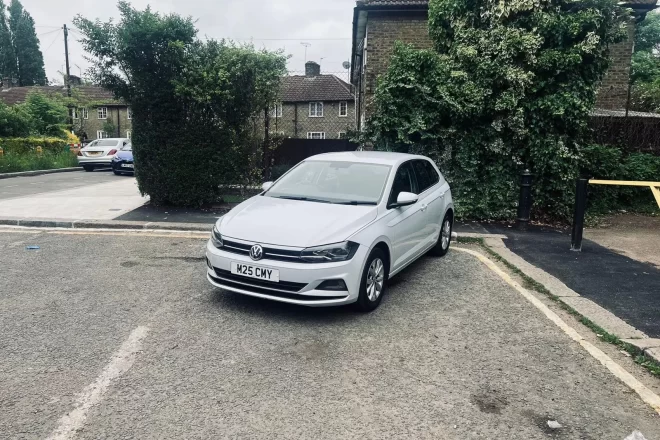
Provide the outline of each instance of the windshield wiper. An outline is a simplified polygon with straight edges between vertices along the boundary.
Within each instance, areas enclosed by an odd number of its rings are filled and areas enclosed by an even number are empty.
[[[362,205],[370,205],[372,206],[377,205],[377,202],[363,201],[349,201],[345,202],[338,202],[335,204],[347,205],[351,205],[355,206]]]
[[[315,202],[322,203],[331,203],[330,201],[321,199],[310,198],[306,197],[292,196],[279,196],[275,198],[277,198],[290,200],[303,201]]]

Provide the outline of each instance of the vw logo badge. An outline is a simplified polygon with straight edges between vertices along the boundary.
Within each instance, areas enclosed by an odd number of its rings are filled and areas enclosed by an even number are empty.
[[[263,256],[263,248],[259,245],[254,245],[250,250],[250,255],[251,259],[256,260],[254,261],[261,260]]]

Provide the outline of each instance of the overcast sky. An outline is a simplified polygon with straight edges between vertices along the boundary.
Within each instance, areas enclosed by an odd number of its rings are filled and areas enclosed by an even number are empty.
[[[195,18],[199,36],[219,39],[224,37],[244,41],[252,39],[255,46],[271,49],[282,48],[293,57],[289,60],[289,70],[299,72],[304,72],[305,49],[301,42],[311,43],[307,51],[307,59],[322,63],[322,72],[346,72],[341,63],[350,59],[351,49],[352,19],[355,0],[135,0],[131,4],[140,10],[151,4],[152,9],[164,13],[174,13]],[[33,16],[41,45],[48,78],[62,80],[58,71],[64,71],[64,46],[61,28],[64,23],[73,28],[72,19],[77,13],[91,19],[99,18],[105,22],[112,17],[118,18],[117,3],[85,0],[21,0],[25,9]],[[88,66],[74,30],[69,37],[71,75],[79,75],[80,71],[84,72]]]

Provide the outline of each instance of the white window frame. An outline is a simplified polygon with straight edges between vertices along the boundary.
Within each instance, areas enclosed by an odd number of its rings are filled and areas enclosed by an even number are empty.
[[[326,139],[326,133],[324,132],[308,132],[307,135],[307,139],[318,139],[316,140],[322,139]]]
[[[127,120],[132,120],[132,117],[133,115],[131,107],[129,107],[131,106],[127,107]]]
[[[132,137],[132,130],[127,130],[126,133],[126,138],[130,140]]]
[[[105,131],[101,130],[97,130],[97,139],[101,139],[108,138],[108,134]]]
[[[346,131],[342,131],[338,132],[338,139],[346,139],[347,133]]]
[[[89,113],[88,108],[81,108],[82,118],[86,120],[89,119]]]
[[[341,117],[348,117],[348,101],[341,101],[339,104],[339,112],[338,116]],[[344,112],[342,115],[342,106],[346,106],[344,108]]]
[[[323,102],[310,102],[309,105],[309,117],[324,117],[324,106]],[[314,108],[314,111],[311,109]]]
[[[102,120],[107,119],[107,107],[98,107],[97,110],[97,116],[99,120]]]
[[[282,103],[277,103],[272,107],[271,108],[270,113],[270,117],[273,118],[280,118],[282,117],[283,107]]]

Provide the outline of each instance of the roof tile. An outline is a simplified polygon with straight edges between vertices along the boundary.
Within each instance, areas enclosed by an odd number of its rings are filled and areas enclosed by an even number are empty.
[[[281,83],[280,98],[282,102],[300,102],[323,101],[342,101],[353,100],[355,96],[351,92],[351,86],[334,75],[319,75],[314,77],[304,76],[288,76],[283,78]]]
[[[32,87],[14,87],[0,91],[0,98],[5,104],[10,105],[18,104],[24,102],[27,96],[30,92],[35,91],[48,95],[60,94],[65,96],[66,92],[66,86],[34,86]],[[116,105],[121,103],[114,99],[112,92],[97,86],[74,86],[73,88],[78,91],[83,98],[93,101],[97,101],[99,104]]]

